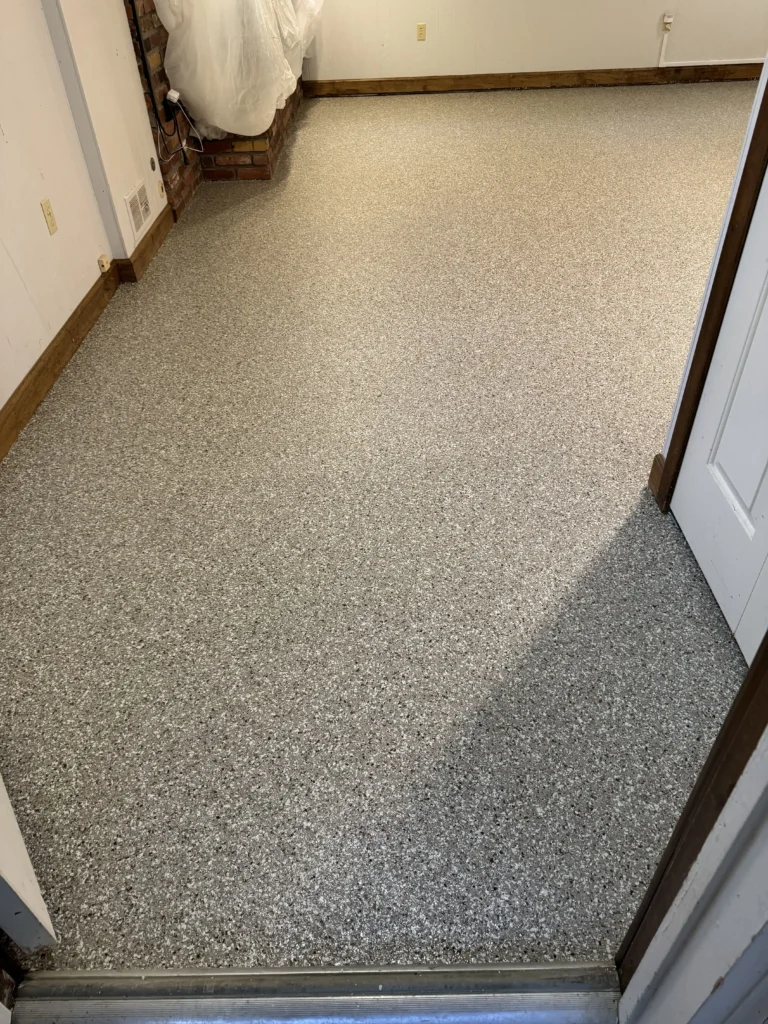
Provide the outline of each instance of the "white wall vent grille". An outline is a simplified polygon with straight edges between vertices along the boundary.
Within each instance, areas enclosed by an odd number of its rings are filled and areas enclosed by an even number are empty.
[[[126,200],[135,236],[137,240],[143,232],[144,227],[151,218],[151,208],[146,184],[143,180],[126,198]]]

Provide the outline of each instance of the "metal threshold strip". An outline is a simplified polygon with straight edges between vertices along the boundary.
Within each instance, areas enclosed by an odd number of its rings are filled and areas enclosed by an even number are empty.
[[[619,989],[614,968],[591,964],[497,965],[465,966],[196,971],[98,972],[33,972],[20,984],[12,1024],[186,1024],[318,1022],[348,1024],[370,1020],[385,1024],[462,1024],[466,1022],[497,1024],[616,1024]]]

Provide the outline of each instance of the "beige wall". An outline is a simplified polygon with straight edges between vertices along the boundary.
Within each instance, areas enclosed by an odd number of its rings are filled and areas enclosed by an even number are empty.
[[[3,30],[0,34],[0,295],[0,406],[4,403],[100,275],[97,258],[110,250],[41,5],[35,0],[3,4]],[[39,204],[45,198],[50,199],[58,224],[57,234],[50,235]]]
[[[167,201],[160,189],[162,178],[123,0],[44,0],[44,6],[79,134],[92,179],[106,195],[100,205],[103,219],[111,237],[115,257],[130,255],[151,223],[162,213]],[[143,179],[152,211],[150,218],[136,236],[125,199]],[[94,152],[88,149],[87,134],[92,134]],[[177,140],[173,140],[170,148],[176,148]]]
[[[6,401],[100,276],[98,256],[127,257],[167,205],[123,0],[25,0],[4,5],[0,49],[0,361],[0,408]],[[151,214],[136,234],[124,199],[142,180],[146,183]],[[50,199],[59,229],[50,236],[39,204],[44,198]]]
[[[763,0],[644,0],[414,0],[325,0],[319,33],[304,74],[307,79],[386,77],[657,66],[659,60],[664,13],[675,14],[674,28],[668,44],[668,62],[738,61],[763,57],[768,49],[768,7]],[[427,42],[416,43],[416,22],[427,22]]]

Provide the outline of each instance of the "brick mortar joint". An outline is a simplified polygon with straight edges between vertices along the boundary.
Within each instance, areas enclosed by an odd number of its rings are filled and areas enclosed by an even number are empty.
[[[274,119],[268,130],[257,136],[238,136],[230,134],[222,140],[208,140],[208,145],[204,142],[202,173],[204,180],[212,181],[233,180],[237,177],[248,178],[271,178],[273,174],[303,100],[303,90],[300,78],[295,90],[282,109],[276,111]],[[254,142],[265,143],[265,147],[250,153],[242,147]],[[252,161],[241,161],[234,158],[240,156],[253,156]]]
[[[168,158],[167,153],[178,149],[179,145],[187,142],[191,131],[183,118],[179,118],[178,130],[169,138],[160,135],[161,129],[155,123],[155,114],[151,104],[153,97],[163,117],[162,102],[170,87],[164,64],[167,35],[156,11],[154,0],[136,0],[137,15],[135,19],[129,3],[124,5],[137,59],[137,65],[147,105],[148,117],[158,153],[161,157],[160,166],[169,204],[176,214],[186,206],[203,179],[199,156],[194,149],[186,149],[189,163],[184,163],[183,152],[177,152]],[[140,43],[144,46],[150,70],[150,82],[146,78],[140,56]],[[166,123],[166,131],[172,128]]]

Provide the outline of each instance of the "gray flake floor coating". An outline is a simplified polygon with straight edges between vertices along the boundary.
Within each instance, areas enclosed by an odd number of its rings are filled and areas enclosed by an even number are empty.
[[[744,664],[677,526],[656,510],[643,487],[663,440],[755,90],[749,83],[699,86],[324,100],[308,103],[275,182],[204,187],[138,286],[123,287],[0,469],[2,660],[0,765],[62,943],[36,962],[59,967],[161,967],[609,958],[620,941],[742,676]]]

